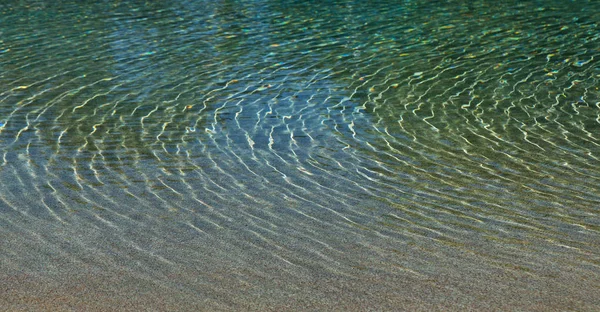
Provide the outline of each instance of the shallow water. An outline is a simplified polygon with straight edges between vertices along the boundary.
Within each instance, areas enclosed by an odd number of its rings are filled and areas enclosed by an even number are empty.
[[[0,4],[0,253],[4,275],[60,276],[122,271],[167,289],[182,291],[225,309],[240,309],[242,302],[284,302],[292,296],[316,303],[335,302],[335,294],[363,294],[372,306],[383,305],[381,298],[463,307],[496,295],[507,304],[558,304],[583,309],[600,306],[600,302],[586,294],[600,291],[600,186],[600,27],[599,4],[593,1],[473,2],[430,3],[423,1],[337,1],[332,3],[281,1],[185,1],[175,4],[128,1],[82,5],[72,1],[18,3]],[[439,297],[398,282],[414,285],[438,285]]]

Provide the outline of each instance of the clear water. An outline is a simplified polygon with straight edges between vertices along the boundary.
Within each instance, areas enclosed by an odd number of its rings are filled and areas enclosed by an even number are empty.
[[[561,305],[583,309],[600,306],[598,299],[588,294],[600,291],[600,18],[600,3],[593,1],[430,2],[426,1],[256,1],[107,2],[82,4],[76,1],[7,1],[0,4],[0,266],[5,278],[19,275],[52,276],[122,272],[226,309],[238,309],[248,302],[332,304],[337,296],[366,300],[374,306],[405,300],[431,304],[467,306],[496,299],[511,306]],[[421,288],[434,289],[439,295],[429,295]]]

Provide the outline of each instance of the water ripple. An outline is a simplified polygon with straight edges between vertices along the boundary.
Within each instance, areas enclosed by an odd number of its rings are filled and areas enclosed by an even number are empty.
[[[558,8],[517,2],[508,11],[488,4],[432,7],[415,3],[319,4],[316,11],[300,3],[285,5],[262,2],[263,10],[247,4],[235,9],[212,2],[199,11],[194,3],[148,5],[140,8],[96,5],[78,5],[66,3],[50,5],[34,15],[9,14],[17,5],[0,6],[1,15],[8,18],[0,24],[0,218],[6,235],[25,233],[25,242],[10,241],[5,258],[8,267],[35,272],[45,265],[15,249],[25,245],[57,259],[70,259],[74,266],[124,267],[145,279],[166,283],[169,270],[215,267],[221,261],[238,273],[236,280],[251,284],[277,266],[280,275],[301,279],[308,274],[353,277],[380,272],[421,279],[496,269],[539,280],[567,267],[574,275],[598,276],[599,146],[600,112],[597,17],[560,3]],[[60,264],[44,270],[61,271]]]

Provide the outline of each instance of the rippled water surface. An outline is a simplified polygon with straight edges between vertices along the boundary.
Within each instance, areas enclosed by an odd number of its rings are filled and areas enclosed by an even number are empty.
[[[0,7],[0,266],[5,282],[36,277],[69,282],[69,276],[127,275],[149,284],[212,308],[245,309],[296,307],[400,307],[402,302],[426,308],[495,307],[591,309],[600,305],[600,243],[600,3],[596,1],[445,1],[258,1],[98,1],[85,4],[75,1],[3,1]],[[138,288],[115,280],[102,291]]]

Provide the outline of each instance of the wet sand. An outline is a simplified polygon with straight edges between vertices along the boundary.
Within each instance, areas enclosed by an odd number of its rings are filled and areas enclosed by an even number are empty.
[[[173,243],[174,237],[184,239],[184,235],[171,228],[171,235],[158,242],[154,236],[161,229],[141,227],[122,242],[110,231],[96,233],[90,229],[54,226],[40,222],[29,224],[30,231],[4,228],[0,249],[6,251],[0,258],[0,307],[6,311],[596,311],[600,310],[600,278],[591,258],[586,260],[564,248],[548,252],[549,247],[541,245],[539,250],[522,248],[512,263],[494,261],[490,254],[502,255],[507,252],[498,245],[471,245],[464,249],[420,241],[418,248],[375,239],[358,243],[359,236],[339,241],[332,238],[330,243],[342,252],[330,261],[312,258],[300,248],[294,254],[286,254],[279,250],[258,249],[247,242],[236,242],[236,231],[193,237],[179,243]],[[145,241],[154,241],[143,251],[130,247]],[[294,263],[285,263],[281,257],[286,257]]]
[[[597,311],[600,307],[598,280],[575,278],[567,274],[550,278],[529,278],[525,276],[500,276],[492,274],[481,276],[440,276],[436,278],[422,279],[410,278],[400,279],[388,276],[366,275],[359,277],[314,277],[298,281],[282,280],[277,275],[263,281],[265,287],[257,287],[235,278],[233,274],[224,273],[220,284],[215,284],[213,288],[179,289],[145,279],[126,271],[91,273],[80,272],[55,276],[15,274],[1,276],[0,305],[7,311],[325,311],[538,311]],[[186,272],[182,279],[191,279],[194,272]],[[197,271],[198,276],[205,274]]]

